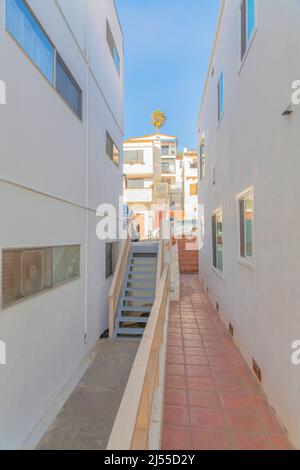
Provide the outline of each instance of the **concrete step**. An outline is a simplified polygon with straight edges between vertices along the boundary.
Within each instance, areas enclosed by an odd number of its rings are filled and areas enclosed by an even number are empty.
[[[154,296],[148,297],[141,297],[131,296],[133,297],[127,296],[123,296],[125,297],[121,297],[121,302],[148,302],[146,303],[154,302],[155,298]]]
[[[156,279],[156,271],[128,271],[127,275],[129,278],[129,275],[134,277],[135,279],[136,277],[137,276],[142,276],[149,275],[149,278],[146,279]]]
[[[152,309],[152,306],[146,307],[135,307],[121,306],[119,309],[120,313],[123,313],[121,314],[128,312],[146,313],[150,314]]]
[[[144,328],[116,328],[115,331],[115,335],[135,336],[138,335],[142,336],[144,332]]]
[[[134,291],[141,292],[153,292],[155,289],[154,285],[153,287],[125,287],[124,291],[124,295],[127,292],[136,292]]]
[[[149,319],[149,317],[136,317],[120,316],[122,317],[117,317],[117,322],[118,324],[123,323],[133,323],[131,324],[140,323],[147,323]]]

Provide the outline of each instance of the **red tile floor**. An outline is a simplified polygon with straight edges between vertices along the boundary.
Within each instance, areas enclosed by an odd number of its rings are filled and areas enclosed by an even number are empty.
[[[265,397],[261,388],[212,305],[202,286],[197,274],[181,275],[181,300],[171,304],[168,335],[168,345],[162,450],[287,450],[292,448],[286,433],[279,423]]]

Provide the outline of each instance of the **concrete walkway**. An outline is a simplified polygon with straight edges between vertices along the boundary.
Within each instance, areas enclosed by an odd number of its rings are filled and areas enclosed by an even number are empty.
[[[292,448],[285,432],[277,420],[258,383],[213,307],[200,282],[198,275],[181,275],[181,297],[179,302],[171,304],[169,325],[166,387],[164,410],[163,442],[162,449],[167,450],[219,450],[223,449],[250,450],[286,450]]]
[[[52,425],[37,447],[38,450],[101,450],[106,448],[111,431],[127,382],[139,343],[135,341],[118,341],[102,340],[97,354],[91,365],[65,404]]]

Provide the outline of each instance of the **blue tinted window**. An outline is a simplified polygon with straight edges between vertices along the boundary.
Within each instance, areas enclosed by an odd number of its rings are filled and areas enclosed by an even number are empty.
[[[107,40],[109,48],[115,64],[118,74],[120,74],[120,59],[115,43],[110,26],[107,20],[106,24],[107,32]]]
[[[120,60],[116,47],[114,47],[114,62],[118,72],[119,75],[120,73]]]
[[[247,3],[247,34],[248,40],[250,39],[254,29],[255,25],[255,0],[248,0]]]
[[[53,82],[54,48],[41,27],[25,3],[21,0],[6,0],[6,28],[12,35],[25,52],[26,52],[33,62],[52,84]]]

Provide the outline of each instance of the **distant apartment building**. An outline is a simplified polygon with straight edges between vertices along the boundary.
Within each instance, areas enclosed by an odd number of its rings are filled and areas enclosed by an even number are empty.
[[[300,4],[298,0],[277,1],[271,0],[224,0],[222,4],[197,127],[200,153],[199,203],[204,205],[205,229],[204,245],[200,258],[200,275],[207,291],[246,359],[261,382],[270,402],[296,446],[300,447],[300,406],[299,402],[300,370],[291,360],[294,342],[300,337],[299,318],[299,225],[298,221],[300,190],[299,182],[300,164],[298,147],[300,120],[300,108],[291,104],[292,84],[299,76],[299,56]],[[261,425],[267,429],[269,417],[265,416]]]
[[[129,139],[123,143],[124,161],[123,169],[124,175],[124,202],[128,214],[134,217],[139,226],[141,239],[150,238],[159,228],[159,211],[153,206],[157,206],[171,203],[177,190],[176,184],[177,154],[177,138],[162,134],[155,134]]]
[[[183,183],[184,205],[184,216],[185,220],[197,222],[198,218],[198,152],[193,150],[184,149],[182,157],[183,175]]]
[[[6,104],[0,107],[1,150],[0,154],[1,284],[0,339],[6,346],[6,365],[0,365],[0,449],[15,449],[26,445],[26,440],[75,372],[83,359],[108,326],[108,292],[111,282],[116,246],[96,238],[96,226],[100,219],[95,212],[100,203],[109,203],[117,207],[122,189],[122,169],[121,152],[123,136],[123,37],[113,0],[47,0],[0,0],[0,63],[1,79],[6,86]]]

